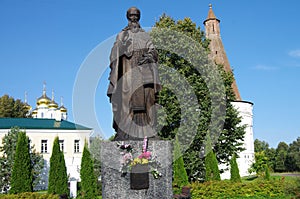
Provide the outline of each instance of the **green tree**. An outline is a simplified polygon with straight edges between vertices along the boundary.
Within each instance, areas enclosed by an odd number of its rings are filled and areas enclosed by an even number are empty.
[[[18,99],[16,101],[14,98],[7,95],[3,95],[0,99],[0,117],[6,117],[19,118],[23,118],[27,117],[28,111],[29,111],[28,108],[25,103]]]
[[[174,160],[173,165],[173,182],[177,187],[181,188],[186,185],[188,184],[188,178],[187,173],[184,166],[184,163],[181,151],[180,144],[179,144],[177,136],[176,136],[174,144],[173,159]]]
[[[12,172],[10,193],[15,194],[25,192],[32,192],[33,190],[33,181],[32,168],[29,150],[30,150],[29,141],[28,137],[27,137],[25,132],[20,132],[18,136],[18,140],[17,143]]]
[[[4,153],[3,154],[0,160],[0,164],[1,168],[0,173],[0,179],[1,177],[0,183],[1,191],[5,193],[8,192],[9,186],[10,188],[11,173],[14,160],[14,156],[18,139],[19,129],[15,128],[13,128],[3,137],[2,141],[2,145],[0,148],[0,152]]]
[[[208,58],[209,48],[208,49],[209,41],[205,39],[205,33],[188,18],[176,21],[164,14],[155,25],[156,29],[151,31],[151,35],[153,42],[158,48],[159,58],[160,62],[159,69],[160,80],[163,85],[163,89],[159,94],[159,104],[164,107],[158,111],[158,121],[159,137],[166,139],[174,139],[176,134],[185,152],[183,156],[186,170],[190,180],[200,180],[205,178],[205,171],[203,153],[203,147],[206,135],[209,132],[212,137],[214,145],[214,150],[219,162],[225,162],[229,163],[229,158],[233,153],[237,153],[242,150],[241,143],[245,134],[244,127],[240,125],[241,118],[239,118],[237,112],[230,103],[234,98],[233,92],[231,86],[233,79],[233,74],[225,72],[222,66],[217,66],[210,62]],[[189,89],[182,83],[181,79],[185,79],[191,89]],[[212,101],[216,102],[219,106],[215,108]],[[190,103],[194,101],[198,102],[196,106]],[[178,49],[178,53],[173,53],[174,49]],[[200,73],[198,68],[202,68]],[[221,113],[226,113],[225,117]],[[218,114],[212,115],[213,112]]]
[[[205,177],[205,181],[209,181],[214,180],[218,181],[221,180],[220,176],[220,172],[218,166],[218,162],[214,152],[212,150],[206,155],[205,160],[205,166],[206,170],[205,173],[206,173]]]
[[[9,130],[7,134],[3,137],[2,142],[2,146],[0,146],[0,153],[1,151],[2,155],[0,158],[0,178],[2,179],[0,182],[0,191],[6,193],[8,190],[10,186],[11,178],[11,174],[14,161],[15,151],[16,153],[16,147],[18,139],[19,133],[22,132],[18,127],[14,127]],[[38,183],[39,185],[41,177],[43,166],[44,168],[44,160],[42,156],[34,150],[34,145],[30,146],[30,156],[32,167],[33,178],[34,182],[33,184],[34,188]]]
[[[94,170],[97,178],[99,178],[101,175],[101,164],[100,159],[101,143],[104,141],[99,137],[93,137],[91,140],[90,146],[89,148],[91,155],[93,159],[94,165]]]
[[[263,176],[265,171],[266,165],[268,165],[268,158],[266,156],[264,151],[260,151],[262,152],[256,152],[255,155],[255,162],[252,164],[250,169],[249,170],[250,173],[254,173],[254,172],[259,176]]]
[[[104,141],[99,137],[94,137],[91,139],[90,148],[90,152],[93,159],[94,165],[94,169],[97,180],[97,182],[98,195],[101,195],[102,193],[102,184],[100,180],[98,180],[100,178],[101,174],[101,163],[100,159],[101,143]]]
[[[292,142],[289,146],[289,147],[285,163],[287,170],[290,171],[294,172],[297,171],[299,172],[300,170],[300,137],[298,137],[297,140]]]
[[[85,143],[81,163],[80,175],[81,179],[81,194],[82,198],[88,199],[92,199],[96,198],[97,194],[97,179],[94,172],[94,167],[92,158],[90,153],[88,149],[88,145],[89,144]]]
[[[285,172],[287,170],[285,164],[287,156],[289,146],[284,142],[280,142],[277,147],[276,151],[275,162],[275,171],[278,172]]]
[[[271,168],[273,172],[275,169],[275,163],[276,149],[272,148],[270,148],[266,150],[265,153],[265,154],[268,159],[268,163],[270,170]]]
[[[266,163],[265,168],[265,173],[264,177],[266,180],[270,180],[270,170],[268,165]]]
[[[269,149],[269,145],[268,143],[264,141],[260,141],[259,139],[255,139],[254,144],[254,151],[256,152],[267,151]]]
[[[254,144],[254,151],[256,152],[260,152],[264,151],[264,153],[268,160],[268,163],[267,163],[270,168],[272,168],[272,170],[275,170],[275,162],[276,150],[274,148],[270,148],[268,143],[264,141],[261,141],[257,139],[255,139]]]
[[[230,173],[231,175],[230,180],[234,182],[241,182],[241,176],[240,178],[239,170],[236,158],[236,154],[234,154],[231,159],[230,162]]]
[[[49,174],[48,189],[48,193],[51,194],[69,194],[68,187],[68,180],[65,162],[64,157],[64,155],[62,151],[60,151],[59,141],[59,137],[56,137],[53,144],[52,153],[50,160],[50,169]]]

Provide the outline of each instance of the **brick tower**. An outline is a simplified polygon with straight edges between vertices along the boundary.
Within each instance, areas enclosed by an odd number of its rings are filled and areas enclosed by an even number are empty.
[[[224,48],[221,38],[220,33],[220,28],[219,23],[220,25],[220,20],[216,18],[216,17],[212,9],[212,5],[210,3],[209,7],[209,11],[208,14],[207,19],[203,22],[205,27],[206,36],[210,41],[210,46],[209,46],[211,51],[210,55],[212,59],[213,60],[218,64],[223,65],[226,72],[230,71],[231,72],[232,70],[225,51]],[[236,100],[241,100],[241,98],[235,79],[233,83],[232,82],[232,86],[235,96]]]

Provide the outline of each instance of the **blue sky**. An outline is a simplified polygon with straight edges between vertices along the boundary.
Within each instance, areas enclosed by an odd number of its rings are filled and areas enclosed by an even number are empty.
[[[206,19],[210,3],[212,3],[214,12],[221,21],[221,36],[243,100],[254,102],[254,137],[268,142],[274,148],[281,140],[290,143],[300,136],[300,94],[299,90],[300,82],[300,23],[300,1],[296,0],[249,1],[233,0],[190,0],[180,1],[154,0],[150,1],[142,0],[111,0],[107,1],[91,0],[0,0],[0,96],[7,94],[16,98],[24,100],[24,92],[28,92],[28,103],[35,107],[36,98],[41,97],[44,81],[46,82],[47,94],[51,98],[51,89],[55,91],[55,99],[58,103],[63,95],[63,102],[69,112],[69,120],[74,121],[72,103],[74,85],[84,61],[93,49],[102,44],[121,30],[127,23],[125,12],[130,6],[137,6],[142,11],[141,26],[150,28],[164,12],[175,19],[182,19],[189,16],[203,30],[203,21]],[[95,86],[94,107],[100,129],[106,137],[112,136],[110,105],[106,96],[106,91],[108,74],[107,69],[99,78],[99,82]],[[108,58],[99,55],[99,62],[102,68],[107,68]],[[83,125],[99,129],[90,125],[87,120]],[[109,53],[110,49],[106,47],[106,51],[102,55]]]

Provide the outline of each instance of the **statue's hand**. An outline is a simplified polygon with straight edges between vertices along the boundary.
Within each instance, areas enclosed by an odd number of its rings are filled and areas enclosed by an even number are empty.
[[[138,65],[142,65],[148,63],[148,58],[144,56],[143,56],[139,59],[138,64]]]
[[[124,44],[125,44],[126,47],[129,47],[132,43],[132,38],[130,38],[126,40]]]
[[[121,33],[121,39],[122,43],[126,43],[127,39],[128,41],[129,35],[128,31],[124,31],[122,35]]]
[[[128,38],[130,39],[125,40],[127,41],[119,42],[119,50],[122,56],[123,55],[125,54],[127,57],[131,57],[132,55],[132,38]]]
[[[148,63],[150,63],[154,62],[153,58],[152,58],[151,54],[145,54],[139,59],[138,64],[141,65]]]

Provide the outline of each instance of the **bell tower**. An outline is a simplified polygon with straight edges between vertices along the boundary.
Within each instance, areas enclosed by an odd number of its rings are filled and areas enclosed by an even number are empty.
[[[209,10],[207,18],[203,23],[204,23],[206,35],[206,38],[210,40],[210,45],[209,45],[211,53],[210,54],[211,57],[215,62],[217,64],[223,65],[226,72],[232,72],[232,70],[225,51],[221,38],[220,31],[220,20],[216,18],[216,17],[212,9],[212,5],[210,3],[209,8]],[[235,96],[236,100],[241,100],[241,98],[235,79],[233,83],[232,82],[232,86]]]

